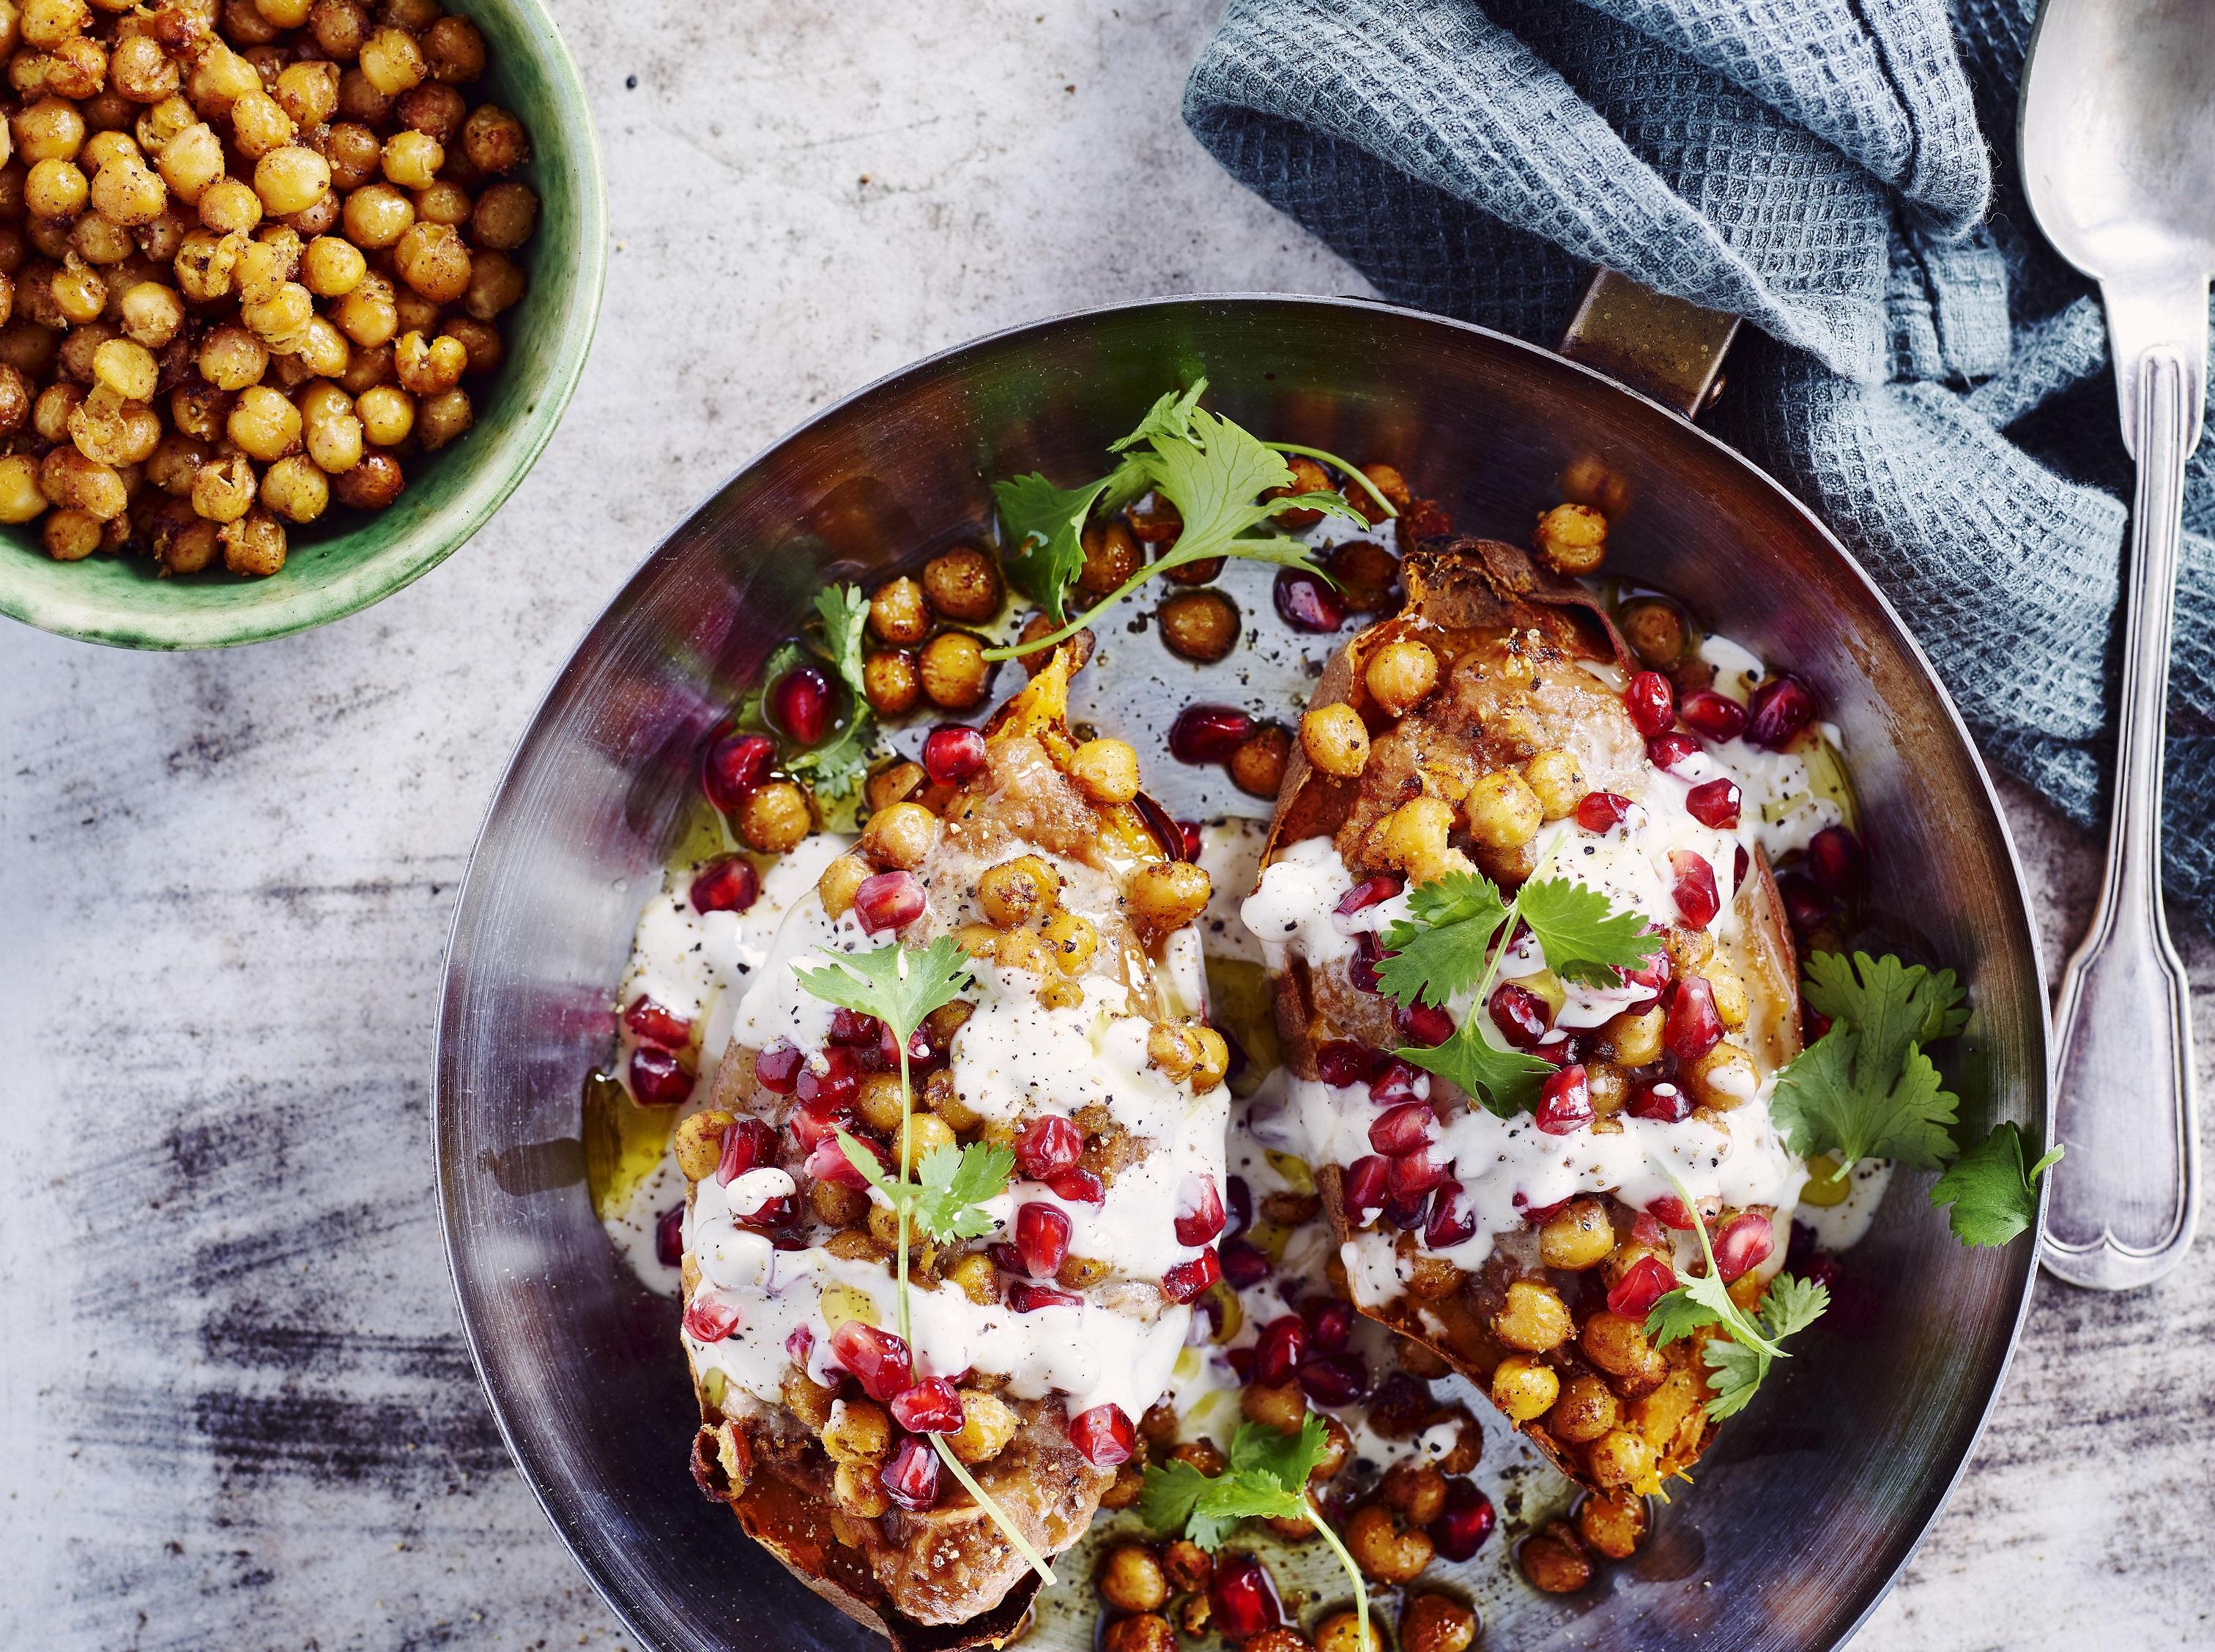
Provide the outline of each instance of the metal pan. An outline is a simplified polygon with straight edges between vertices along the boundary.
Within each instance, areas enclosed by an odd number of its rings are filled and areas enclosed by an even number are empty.
[[[989,478],[1030,469],[1079,476],[1163,387],[1205,371],[1220,409],[1269,435],[1397,464],[1470,530],[1519,539],[1571,477],[1610,489],[1611,571],[1672,591],[1738,638],[1812,679],[1846,738],[1887,917],[1930,955],[1964,968],[1978,1008],[1957,1072],[1967,1129],[2007,1117],[2042,1135],[2048,1115],[2043,989],[2020,874],[1988,780],[1960,722],[1899,618],[1820,523],[1770,480],[1679,416],[1582,365],[1482,329],[1359,301],[1233,296],[1145,303],[1040,322],[936,356],[852,395],[748,463],[648,559],[586,635],[525,734],[483,828],[454,918],[438,1035],[435,1105],[443,1218],[466,1335],[518,1467],[595,1587],[649,1648],[864,1648],[872,1637],[797,1586],[691,1489],[684,1464],[695,1412],[667,1305],[629,1278],[594,1219],[582,1180],[579,1084],[610,1044],[612,988],[690,792],[699,742],[822,584],[983,527]],[[1883,1296],[1866,1329],[1817,1334],[1723,1436],[1642,1554],[1574,1598],[1505,1588],[1487,1600],[1488,1646],[1827,1649],[1846,1638],[1905,1563],[1962,1470],[2003,1376],[2029,1300],[2034,1247],[1965,1251],[1924,1203],[1924,1178],[1902,1176],[1856,1261]],[[1714,337],[1647,382],[1691,406],[1714,373]]]

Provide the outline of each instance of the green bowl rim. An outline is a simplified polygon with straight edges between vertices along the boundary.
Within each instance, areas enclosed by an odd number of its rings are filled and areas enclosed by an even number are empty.
[[[222,615],[218,635],[206,609],[89,622],[70,613],[71,599],[24,595],[0,580],[0,614],[60,637],[114,646],[162,652],[186,652],[236,646],[285,637],[347,617],[408,586],[462,548],[512,494],[548,444],[572,398],[590,353],[603,298],[607,262],[607,188],[595,118],[568,46],[541,0],[514,0],[518,7],[537,13],[543,28],[534,32],[549,43],[543,60],[558,103],[574,106],[575,159],[581,174],[579,282],[568,309],[554,320],[575,343],[560,358],[537,405],[514,429],[521,444],[495,480],[489,470],[466,486],[446,508],[458,514],[433,533],[419,529],[422,546],[403,539],[325,585],[296,591]]]

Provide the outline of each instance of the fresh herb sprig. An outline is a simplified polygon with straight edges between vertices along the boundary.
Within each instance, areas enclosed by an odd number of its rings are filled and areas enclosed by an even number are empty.
[[[1933,1208],[1948,1208],[1949,1227],[1960,1242],[1973,1248],[2003,1245],[2030,1227],[2037,1217],[2037,1178],[2065,1154],[2064,1145],[2055,1144],[2026,1169],[2022,1134],[2013,1122],[2003,1122],[1962,1153],[1930,1189]]]
[[[825,966],[794,970],[801,988],[823,1001],[877,1019],[892,1030],[898,1043],[900,1104],[898,1178],[887,1178],[874,1154],[842,1129],[837,1134],[842,1150],[862,1177],[885,1195],[898,1216],[896,1248],[897,1320],[901,1339],[913,1347],[909,1261],[911,1225],[942,1241],[979,1236],[992,1225],[979,1207],[1006,1188],[1015,1164],[1007,1148],[976,1143],[958,1152],[944,1146],[924,1156],[918,1180],[911,1176],[910,1121],[913,1098],[909,1043],[927,1016],[956,999],[973,982],[966,957],[950,937],[941,936],[922,949],[891,944],[864,953],[832,954]],[[1047,1585],[1057,1582],[1051,1565],[952,1452],[942,1434],[929,1436],[938,1456]]]
[[[1009,580],[1061,626],[1045,637],[985,651],[987,659],[1004,659],[1052,646],[1075,633],[1154,576],[1214,557],[1263,561],[1323,574],[1305,543],[1285,535],[1257,531],[1269,517],[1288,510],[1309,509],[1355,522],[1366,521],[1338,492],[1317,491],[1262,500],[1265,491],[1294,485],[1286,454],[1312,457],[1336,467],[1370,495],[1388,517],[1397,513],[1365,475],[1335,455],[1296,444],[1264,443],[1233,422],[1198,406],[1207,381],[1202,377],[1185,391],[1164,393],[1131,433],[1109,447],[1122,458],[1108,475],[1075,488],[1060,488],[1038,473],[997,482],[993,490],[1008,547],[1003,563]],[[1175,506],[1183,523],[1175,544],[1075,620],[1066,618],[1065,595],[1083,566],[1083,531],[1095,512],[1121,509],[1150,493]]]
[[[866,690],[863,675],[863,639],[869,610],[869,601],[859,585],[844,584],[829,586],[817,594],[813,603],[822,623],[826,652],[831,664],[856,699],[857,706],[865,703]]]
[[[1478,1006],[1441,1045],[1402,1047],[1400,1057],[1451,1080],[1499,1117],[1510,1117],[1535,1108],[1543,1081],[1557,1068],[1535,1055],[1496,1047],[1482,1032],[1481,1013],[1520,925],[1526,927],[1557,976],[1601,987],[1620,984],[1623,970],[1647,964],[1658,944],[1638,913],[1615,909],[1603,893],[1568,879],[1533,876],[1508,900],[1488,878],[1475,871],[1451,872],[1408,890],[1409,920],[1394,922],[1383,937],[1377,970],[1381,989],[1407,1008],[1420,1003],[1436,1006],[1473,988]]]
[[[1310,1496],[1309,1478],[1328,1451],[1328,1432],[1321,1417],[1310,1411],[1297,1435],[1249,1421],[1242,1423],[1234,1435],[1224,1471],[1207,1476],[1188,1463],[1175,1461],[1144,1469],[1139,1508],[1143,1521],[1157,1535],[1182,1534],[1212,1553],[1228,1539],[1240,1521],[1251,1518],[1306,1519],[1332,1549],[1352,1582],[1358,1619],[1357,1645],[1369,1644],[1369,1603],[1362,1572]]]

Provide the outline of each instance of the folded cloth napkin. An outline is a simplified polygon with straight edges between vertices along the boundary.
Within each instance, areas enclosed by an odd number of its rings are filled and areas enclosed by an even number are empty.
[[[1393,299],[1554,343],[1593,263],[1754,325],[1733,348],[1728,392],[1706,420],[1831,523],[1908,618],[1989,757],[2088,827],[2104,815],[2119,647],[2120,574],[2130,486],[2097,296],[2038,236],[2013,174],[2015,99],[2035,7],[2033,0],[1232,0],[1186,86],[1184,115],[1196,136],[1236,177],[1322,238]],[[2215,443],[2203,443],[2190,468],[2169,714],[2164,865],[2172,897],[2206,924],[2215,904]]]

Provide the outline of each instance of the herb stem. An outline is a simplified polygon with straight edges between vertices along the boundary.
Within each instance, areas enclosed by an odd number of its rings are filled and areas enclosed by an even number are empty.
[[[1085,613],[1044,637],[1025,643],[1003,645],[983,651],[983,658],[988,660],[1003,660],[1046,649],[1068,639],[1110,609],[1153,576],[1194,559],[1178,559],[1174,550],[1169,555],[1141,566],[1133,575]]]
[[[1366,474],[1343,458],[1321,449],[1288,443],[1268,443],[1269,446],[1282,453],[1294,454],[1318,460],[1336,468],[1350,480],[1357,481],[1384,511],[1387,519],[1396,518],[1399,513]]]
[[[1309,1492],[1307,1499],[1315,1528],[1335,1553],[1353,1583],[1358,1624],[1357,1645],[1365,1652],[1371,1652],[1369,1602],[1365,1582],[1359,1566],[1329,1525],[1321,1508]]]

